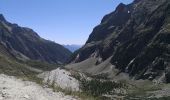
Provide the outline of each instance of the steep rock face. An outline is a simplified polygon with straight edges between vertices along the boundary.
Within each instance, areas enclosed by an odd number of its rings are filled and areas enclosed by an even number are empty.
[[[93,31],[89,37],[89,39],[87,41],[85,46],[81,48],[79,53],[78,55],[78,59],[73,60],[76,62],[79,62],[84,60],[90,57],[90,56],[94,56],[103,58],[103,60],[107,59],[110,55],[111,57],[111,52],[115,51],[114,50],[113,47],[109,47],[111,46],[111,39],[116,37],[117,33],[119,33],[121,30],[125,25],[125,24],[128,20],[130,16],[130,13],[129,13],[132,8],[131,5],[129,5],[127,6],[121,3],[116,9],[116,11],[109,14],[105,16],[101,22],[101,24],[94,28]]]
[[[111,57],[110,63],[122,72],[127,72],[131,76],[135,77],[137,79],[141,78],[144,79],[156,79],[161,77],[161,76],[165,77],[167,82],[170,77],[170,46],[169,48],[170,40],[169,33],[170,9],[170,0],[135,0],[134,2],[128,5],[121,4],[117,7],[115,11],[105,16],[102,21],[100,25],[95,28],[87,41],[84,47],[83,47],[77,52],[73,58],[72,62],[80,62],[85,60],[91,57],[98,59],[96,65],[100,64],[107,59]]]
[[[1,16],[0,14],[0,43],[5,46],[10,53],[14,56],[19,59],[23,59],[27,60],[28,59],[35,60],[39,60],[46,61],[52,63],[56,63],[60,62],[62,63],[66,61],[69,57],[71,54],[71,52],[60,45],[51,41],[46,40],[42,38],[35,32],[31,29],[23,27],[21,27],[16,24],[12,24],[6,21],[2,14]]]

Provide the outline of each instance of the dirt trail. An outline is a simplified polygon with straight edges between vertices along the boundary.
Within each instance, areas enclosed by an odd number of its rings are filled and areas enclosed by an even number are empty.
[[[5,75],[4,74],[0,74],[0,100],[76,100],[76,99],[70,96],[66,96],[62,93],[61,92],[57,92],[57,93],[52,91],[52,90],[48,88],[44,88],[33,82],[25,81],[23,81],[14,77]]]

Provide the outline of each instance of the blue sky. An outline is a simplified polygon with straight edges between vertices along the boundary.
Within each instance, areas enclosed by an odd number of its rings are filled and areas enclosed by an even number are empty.
[[[104,15],[105,15],[113,11],[117,5],[121,2],[127,4],[133,1],[134,0],[1,0],[0,3],[0,13],[1,13],[5,16],[7,20],[13,23],[17,23],[18,25],[31,28],[39,34],[43,38],[51,40],[61,44],[84,44],[95,26],[99,24]]]

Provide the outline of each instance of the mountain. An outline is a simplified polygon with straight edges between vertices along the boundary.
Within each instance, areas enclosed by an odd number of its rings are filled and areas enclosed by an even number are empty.
[[[127,73],[129,77],[136,79],[148,79],[152,80],[155,79],[167,82],[170,82],[170,0],[134,0],[134,2],[130,4],[126,5],[122,3],[118,5],[117,9],[104,17],[99,25],[94,28],[87,41],[85,45],[76,52],[74,54],[71,59],[71,64],[65,67],[70,68],[76,70],[92,74],[108,74],[106,75],[113,78],[123,73]]]
[[[25,27],[21,27],[16,24],[13,24],[7,21],[6,20],[2,14],[0,14],[0,43],[7,51],[10,55],[18,59],[23,61],[30,60],[38,60],[47,62],[52,63],[64,63],[68,59],[71,54],[71,52],[67,49],[63,47],[63,46],[56,43],[42,38],[35,32],[31,29]]]
[[[77,50],[83,46],[81,45],[77,45],[74,44],[70,45],[63,45],[64,47],[68,49],[72,52],[73,52]]]
[[[17,62],[16,60],[8,51],[4,46],[0,44],[0,74],[6,74],[12,76],[10,75],[15,76],[23,77],[27,76],[31,76],[42,71],[39,71],[41,70],[35,69],[32,67],[22,63]]]
[[[65,95],[68,100],[72,99],[79,100],[147,100],[170,100],[170,83],[170,71],[170,0],[134,0],[133,3],[126,5],[122,3],[118,5],[117,9],[104,17],[99,25],[95,27],[84,46],[77,50],[71,56],[71,52],[62,46],[51,41],[43,39],[34,31],[28,28],[21,27],[16,24],[12,24],[6,21],[2,14],[0,17],[0,85],[1,83],[0,92],[1,90],[0,99],[10,98],[9,99],[17,97],[19,100],[35,98],[39,99],[38,97],[51,100],[58,98],[61,99],[65,99]],[[59,64],[55,65],[55,64],[60,62],[62,63],[66,61],[68,58],[71,62],[66,66],[57,68]],[[74,95],[69,98],[68,95]],[[36,90],[36,94],[32,92]]]

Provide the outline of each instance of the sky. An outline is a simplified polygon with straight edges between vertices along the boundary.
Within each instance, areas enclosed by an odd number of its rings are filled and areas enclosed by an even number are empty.
[[[134,0],[0,0],[0,13],[4,15],[7,20],[12,23],[16,23],[21,26],[24,27],[28,27],[32,29],[36,32],[42,37],[49,40],[55,41],[56,43],[65,44],[79,44],[81,45],[85,43],[93,29],[96,25],[100,24],[101,20],[103,16],[115,10],[116,6],[121,2],[127,4],[131,3]]]

